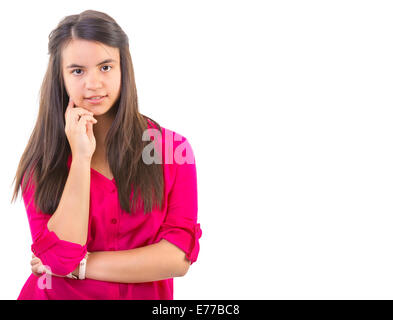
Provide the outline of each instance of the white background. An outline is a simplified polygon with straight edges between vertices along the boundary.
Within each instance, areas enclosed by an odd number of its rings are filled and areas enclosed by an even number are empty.
[[[16,299],[30,273],[31,237],[24,205],[20,197],[11,205],[14,178],[18,163],[33,129],[38,111],[38,94],[48,62],[48,35],[63,17],[90,9],[106,12],[116,20],[129,37],[141,112],[188,139],[195,153],[198,178],[199,220],[203,232],[199,257],[186,276],[174,280],[174,299],[393,299],[392,210],[393,175],[392,124],[393,47],[392,43],[393,5],[388,1],[116,1],[68,1],[64,2],[36,1],[14,1],[1,7],[0,31],[1,35],[1,118],[0,243],[1,247],[0,280],[0,299]]]

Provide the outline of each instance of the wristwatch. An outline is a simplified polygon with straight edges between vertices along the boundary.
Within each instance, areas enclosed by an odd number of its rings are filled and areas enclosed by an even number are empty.
[[[86,264],[88,253],[87,253],[83,260],[80,262],[79,269],[79,274],[78,279],[81,280],[85,279],[86,265]]]
[[[77,276],[72,273],[72,272],[66,275],[66,277],[73,279],[81,280],[85,279],[86,268],[87,260],[89,253],[88,251],[85,256],[82,260],[79,265],[79,275]]]

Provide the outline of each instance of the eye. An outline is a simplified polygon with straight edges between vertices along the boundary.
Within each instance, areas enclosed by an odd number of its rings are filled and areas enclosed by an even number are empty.
[[[113,67],[109,65],[105,65],[102,67],[107,67],[111,68]],[[110,70],[109,68],[108,72]]]
[[[77,72],[76,74],[75,71],[82,71],[82,69],[73,69],[71,73],[77,76],[81,75],[82,73]],[[104,71],[107,72],[112,69],[112,66],[106,65],[104,66],[102,66],[101,69],[107,67],[111,69]]]
[[[70,73],[73,74],[78,75],[81,73],[75,74],[74,72],[78,70],[82,70],[80,69],[75,69]]]

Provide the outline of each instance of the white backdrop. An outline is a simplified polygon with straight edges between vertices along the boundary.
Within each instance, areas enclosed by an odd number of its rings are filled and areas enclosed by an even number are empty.
[[[393,173],[392,130],[393,41],[393,4],[388,1],[146,1],[69,1],[63,2],[38,1],[15,1],[0,5],[3,13],[0,20],[2,73],[0,79],[2,117],[1,121],[0,240],[1,252],[0,275],[0,299],[16,299],[30,273],[31,237],[24,205],[21,197],[11,205],[12,182],[20,158],[32,131],[38,111],[38,93],[48,61],[48,34],[63,17],[90,9],[106,12],[116,20],[129,36],[141,112],[188,139],[194,150],[198,177],[199,221],[203,232],[198,260],[184,277],[174,279],[174,299],[393,299],[392,211]]]

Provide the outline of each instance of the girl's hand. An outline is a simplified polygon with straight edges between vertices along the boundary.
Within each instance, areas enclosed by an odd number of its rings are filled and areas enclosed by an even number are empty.
[[[38,277],[40,277],[44,272],[44,270],[46,274],[46,270],[42,263],[42,261],[37,257],[36,257],[33,253],[31,263],[32,268],[32,273]],[[71,272],[76,276],[79,275],[79,264],[74,271]],[[55,274],[52,273],[52,275],[60,277],[67,277]]]
[[[65,131],[72,153],[72,157],[80,157],[84,158],[91,159],[96,147],[96,141],[93,132],[93,124],[97,123],[97,120],[93,117],[93,113],[83,108],[75,107],[74,103],[70,97],[68,105],[65,112]]]
[[[35,276],[40,277],[42,273],[43,275],[44,269],[44,268],[41,260],[33,254],[32,256],[31,265],[32,266],[31,268],[32,272]]]
[[[38,277],[40,277],[43,273],[47,273],[47,271],[45,267],[43,265],[41,260],[33,254],[32,257],[31,264],[32,268],[31,266],[32,273]],[[59,275],[52,273],[51,274],[51,275],[59,277],[67,277],[65,276]],[[76,268],[79,269],[79,268],[80,267]],[[74,273],[75,269],[73,272]]]

